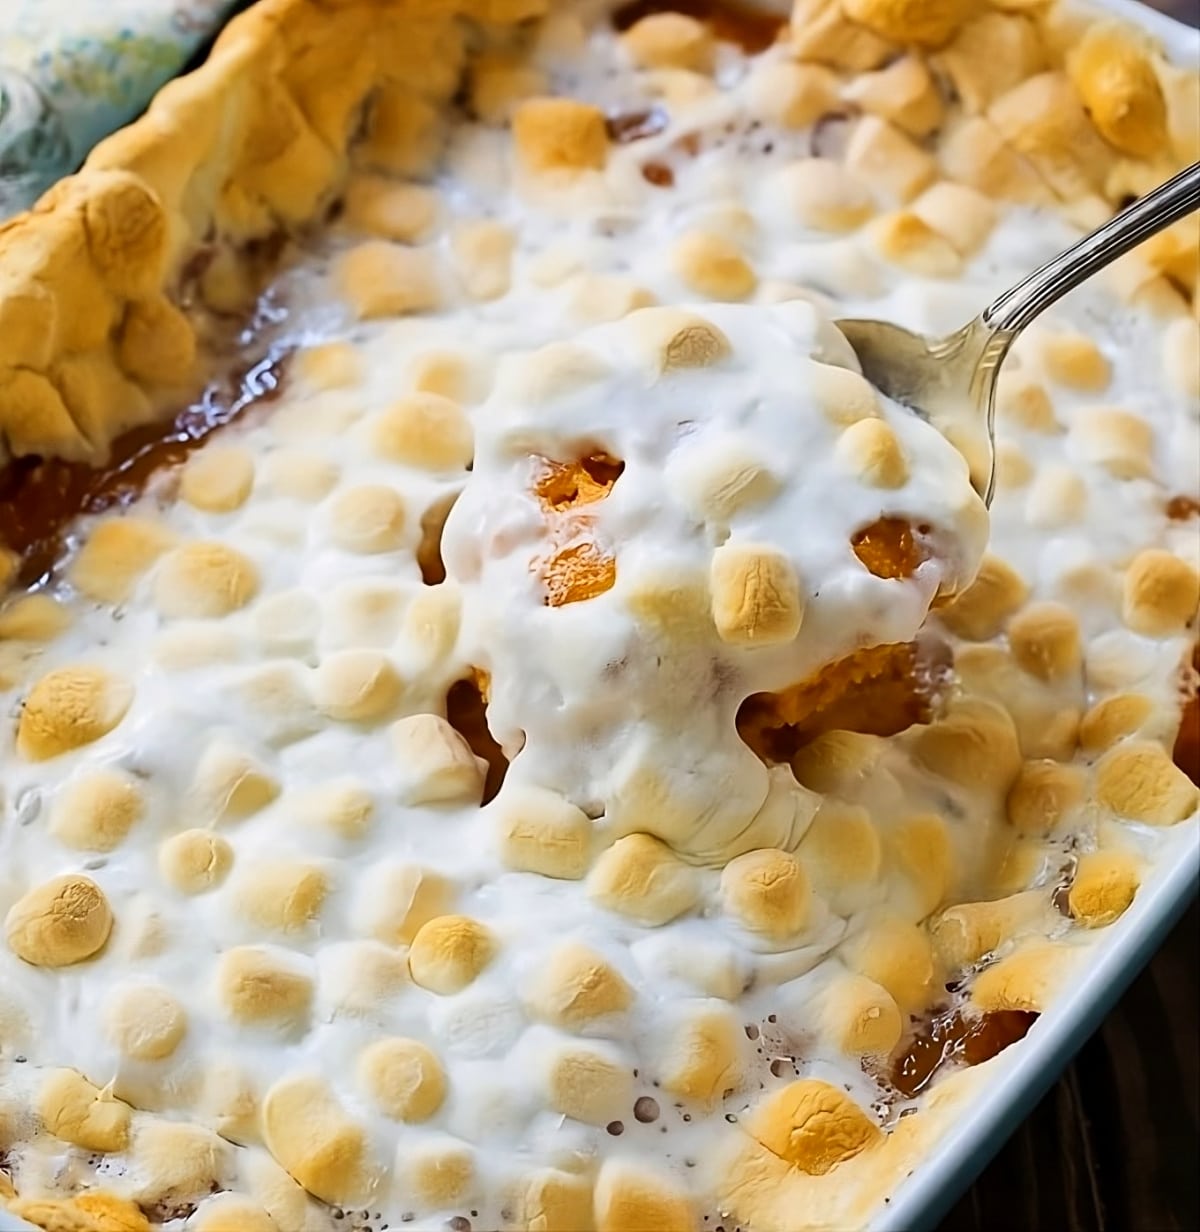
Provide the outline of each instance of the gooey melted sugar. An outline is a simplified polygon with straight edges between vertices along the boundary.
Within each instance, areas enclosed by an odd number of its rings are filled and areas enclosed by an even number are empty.
[[[19,458],[0,470],[0,505],[5,509],[0,544],[19,555],[18,585],[32,586],[46,579],[64,550],[64,539],[76,519],[134,503],[155,476],[179,466],[221,428],[253,409],[265,406],[279,396],[287,352],[273,352],[249,368],[242,377],[232,376],[210,385],[199,398],[166,421],[143,425],[117,437],[104,464],[96,465],[35,456]]]

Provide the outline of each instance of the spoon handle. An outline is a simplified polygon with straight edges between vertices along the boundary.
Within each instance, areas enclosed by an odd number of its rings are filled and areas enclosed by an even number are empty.
[[[1092,275],[1145,240],[1200,207],[1200,165],[1198,161],[1134,202],[1074,245],[1050,260],[996,299],[982,314],[982,321],[990,330],[1013,337],[1044,310]]]

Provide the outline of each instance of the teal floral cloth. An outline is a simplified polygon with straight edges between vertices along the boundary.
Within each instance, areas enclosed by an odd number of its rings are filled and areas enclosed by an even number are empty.
[[[0,0],[0,219],[25,208],[60,177],[74,171],[97,140],[138,115],[156,90],[179,72],[243,0]]]

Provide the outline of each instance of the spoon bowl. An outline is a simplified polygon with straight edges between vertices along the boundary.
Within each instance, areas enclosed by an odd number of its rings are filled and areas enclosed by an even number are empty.
[[[936,426],[965,457],[976,492],[990,505],[994,491],[994,408],[997,377],[1006,354],[1022,330],[1048,306],[1146,239],[1200,208],[1200,161],[1135,202],[999,296],[980,315],[950,335],[931,339],[889,322],[869,319],[843,319],[835,322],[855,352],[865,378],[883,393]]]

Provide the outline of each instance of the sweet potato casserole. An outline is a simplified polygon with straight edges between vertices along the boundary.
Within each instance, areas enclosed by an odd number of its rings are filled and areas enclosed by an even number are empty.
[[[1144,245],[1029,331],[1006,363],[998,398],[998,494],[989,517],[956,445],[869,386],[833,319],[864,314],[934,333],[961,324],[1015,276],[1200,154],[1200,80],[1133,29],[1051,0],[800,0],[789,21],[705,1],[548,4],[547,0],[262,0],[230,25],[207,61],[0,234],[0,1205],[51,1232],[326,1232],[330,1229],[579,1232],[779,1232],[864,1226],[977,1099],[1197,820],[1196,610],[1200,593],[1200,329],[1195,218]]]

